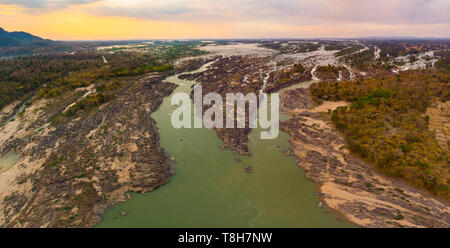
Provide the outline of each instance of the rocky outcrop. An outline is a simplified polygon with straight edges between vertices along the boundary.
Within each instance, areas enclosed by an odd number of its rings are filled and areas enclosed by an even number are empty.
[[[296,112],[292,118],[280,124],[280,127],[291,135],[290,141],[299,166],[306,171],[307,178],[317,183],[321,193],[322,202],[341,213],[352,222],[365,227],[450,227],[450,214],[448,204],[435,198],[431,195],[408,185],[400,181],[392,179],[380,173],[373,167],[350,153],[346,146],[346,142],[327,119],[327,115],[321,112],[313,113],[309,112],[314,104],[308,102],[310,98],[298,98],[299,103],[304,107],[303,111]],[[282,95],[282,105],[288,110],[293,108],[295,96],[304,96],[305,90],[293,90]]]
[[[219,58],[218,56],[211,58],[191,59],[187,60],[175,67],[175,71],[178,75],[180,73],[193,71],[198,69],[205,64],[215,60]],[[191,75],[189,74],[184,74],[179,76],[182,79],[188,75]]]
[[[450,102],[440,102],[432,105],[431,107],[427,108],[425,115],[428,116],[429,120],[428,129],[433,132],[438,143],[442,148],[448,150],[450,142]]]
[[[226,93],[241,93],[245,95],[249,93],[255,93],[257,96],[263,84],[262,76],[260,70],[266,69],[267,58],[248,57],[240,56],[233,56],[229,57],[222,57],[212,64],[210,68],[203,72],[180,75],[180,79],[195,80],[202,84],[202,91],[203,95],[210,93],[218,93],[226,100]],[[223,148],[232,150],[242,155],[250,155],[246,144],[248,141],[248,134],[250,131],[248,119],[248,109],[246,112],[246,121],[245,128],[216,128],[217,136],[224,141]],[[212,106],[204,106],[203,111],[206,110]],[[224,111],[225,114],[225,106]]]
[[[347,68],[346,68],[342,66],[318,66],[314,74],[318,78],[322,81],[326,82],[345,81],[350,79],[350,73]]]
[[[126,200],[126,192],[148,192],[169,181],[174,172],[170,165],[170,160],[159,144],[159,136],[156,123],[150,115],[162,103],[163,97],[171,93],[176,85],[162,82],[162,78],[153,76],[138,80],[128,80],[123,82],[123,86],[117,90],[113,99],[93,110],[83,112],[39,132],[31,132],[23,137],[15,137],[4,143],[2,147],[12,147],[22,156],[16,169],[22,171],[20,182],[11,182],[1,192],[10,192],[5,196],[0,198],[0,226],[11,227],[91,227],[101,220],[101,215],[107,207]],[[40,118],[48,116],[43,112]],[[4,173],[14,173],[13,169]],[[40,121],[48,123],[49,119]]]
[[[312,78],[311,72],[310,70],[303,73],[299,73],[292,75],[292,77],[288,80],[287,80],[280,82],[274,82],[270,83],[265,87],[264,92],[269,93],[277,92],[278,91],[283,88],[299,83],[313,79]],[[269,78],[268,82],[272,81],[274,81]]]
[[[310,110],[308,109],[313,109],[313,108],[318,105],[314,103],[310,94],[309,93],[309,89],[299,88],[298,88],[291,90],[287,90],[281,93],[280,97],[282,100],[280,104],[280,111],[291,114],[301,111]]]

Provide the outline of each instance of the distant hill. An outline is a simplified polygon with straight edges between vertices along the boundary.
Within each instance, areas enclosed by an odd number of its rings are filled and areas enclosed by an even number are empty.
[[[4,30],[4,29],[0,27],[0,47],[20,47],[29,45],[33,43],[51,43],[51,41],[49,40],[44,39],[25,32],[8,32]]]
[[[26,32],[19,31],[9,32],[0,27],[0,56],[13,56],[28,55],[33,54],[38,51],[53,46],[56,42],[48,39],[44,39]]]

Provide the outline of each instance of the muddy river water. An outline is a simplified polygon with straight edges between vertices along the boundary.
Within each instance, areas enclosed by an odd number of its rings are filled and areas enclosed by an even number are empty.
[[[175,107],[170,105],[171,96],[179,91],[189,93],[194,82],[180,79],[175,74],[165,80],[179,85],[170,96],[166,97],[159,109],[152,114],[158,125],[162,145],[170,156],[174,156],[177,162],[171,165],[176,171],[170,182],[147,194],[132,194],[132,200],[112,207],[104,213],[104,220],[96,227],[349,227],[354,226],[340,220],[324,206],[319,208],[319,197],[314,195],[318,188],[310,181],[305,178],[305,173],[296,165],[295,158],[284,155],[281,149],[290,147],[288,134],[281,131],[278,138],[270,140],[259,140],[260,129],[251,130],[248,146],[252,156],[238,156],[234,152],[220,149],[222,142],[217,136],[214,130],[205,128],[176,129],[171,126],[171,113]],[[247,173],[245,169],[249,164],[252,168],[252,173]],[[119,211],[124,211],[128,214],[122,217]],[[243,162],[235,162],[237,156]],[[196,71],[205,70],[205,66]]]

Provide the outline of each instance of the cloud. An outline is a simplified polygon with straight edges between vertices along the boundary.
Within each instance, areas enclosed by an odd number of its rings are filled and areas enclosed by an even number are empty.
[[[450,0],[444,0],[34,0],[0,0],[0,20],[4,26],[5,21],[9,21],[11,27],[25,29],[21,27],[41,25],[40,29],[52,36],[49,26],[58,24],[59,37],[66,38],[63,34],[76,30],[72,37],[87,39],[105,37],[123,38],[156,37],[164,38],[175,37],[208,37],[213,38],[224,37],[337,37],[399,35],[414,35],[450,37]],[[6,4],[20,10],[6,8],[1,5]],[[104,32],[96,36],[99,32],[107,29],[111,36]],[[39,24],[40,19],[46,21]]]
[[[226,21],[230,22],[245,21],[277,20],[292,17],[306,12],[308,6],[296,6],[297,0],[229,0],[225,1],[219,0],[171,0],[159,1],[149,0],[145,1],[133,0],[125,2],[121,2],[116,0],[105,0],[98,6],[94,6],[87,9],[91,13],[106,16],[123,16],[150,20],[195,21],[203,22],[204,21]],[[295,6],[295,9],[291,8]]]
[[[2,0],[1,3],[4,4],[8,4],[21,6],[25,8],[25,9],[32,10],[51,11],[68,7],[71,5],[78,5],[101,1],[99,0]]]
[[[88,10],[92,13],[104,16],[124,16],[152,20],[197,21],[218,21],[239,22],[243,21],[258,22],[271,22],[293,24],[322,24],[327,23],[332,24],[348,22],[379,23],[434,23],[450,23],[450,1],[446,0],[226,0],[168,0],[162,1],[146,0],[131,0],[127,1],[105,0]]]
[[[444,0],[226,0],[107,0],[3,0],[2,4],[10,4],[19,5],[35,12],[41,11],[46,12],[59,9],[66,8],[72,5],[85,5],[86,11],[93,14],[103,16],[114,16],[129,17],[149,20],[213,22],[223,21],[232,22],[264,22],[307,25],[312,24],[331,24],[358,22],[367,23],[380,23],[384,24],[393,23],[425,24],[450,23],[450,0]],[[96,5],[88,5],[96,1]]]
[[[450,1],[446,0],[379,0],[375,1],[371,0],[343,0],[339,1],[327,0],[320,0],[324,10],[325,11],[321,14],[331,20],[357,22],[384,23],[446,23],[450,22],[450,17],[448,14],[450,11]],[[339,2],[339,4],[330,5],[330,2]],[[328,6],[332,8],[327,8]]]

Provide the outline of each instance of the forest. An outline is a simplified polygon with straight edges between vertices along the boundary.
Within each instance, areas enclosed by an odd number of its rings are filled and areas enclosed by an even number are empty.
[[[341,107],[331,112],[331,119],[339,131],[343,132],[351,151],[374,165],[382,171],[392,176],[403,179],[414,185],[428,190],[449,200],[449,173],[450,155],[448,151],[439,146],[432,133],[428,129],[429,118],[425,114],[426,109],[438,101],[450,101],[450,95],[449,72],[443,69],[424,70],[410,71],[391,76],[379,76],[351,81],[326,83],[322,82],[311,86],[310,90],[315,101],[330,100],[336,101],[343,100],[351,103],[350,107]]]
[[[8,59],[0,59],[0,109],[12,102],[18,100],[23,100],[24,97],[32,97],[36,93],[36,98],[51,98],[62,94],[66,91],[89,85],[97,80],[140,75],[151,72],[160,72],[172,70],[172,64],[174,60],[180,57],[195,55],[202,53],[201,51],[192,48],[196,43],[184,43],[169,44],[163,43],[149,46],[150,51],[146,53],[138,52],[120,51],[99,53],[101,52],[88,51],[71,54],[64,53],[28,56],[17,57]],[[107,63],[103,62],[103,57],[106,59]]]

